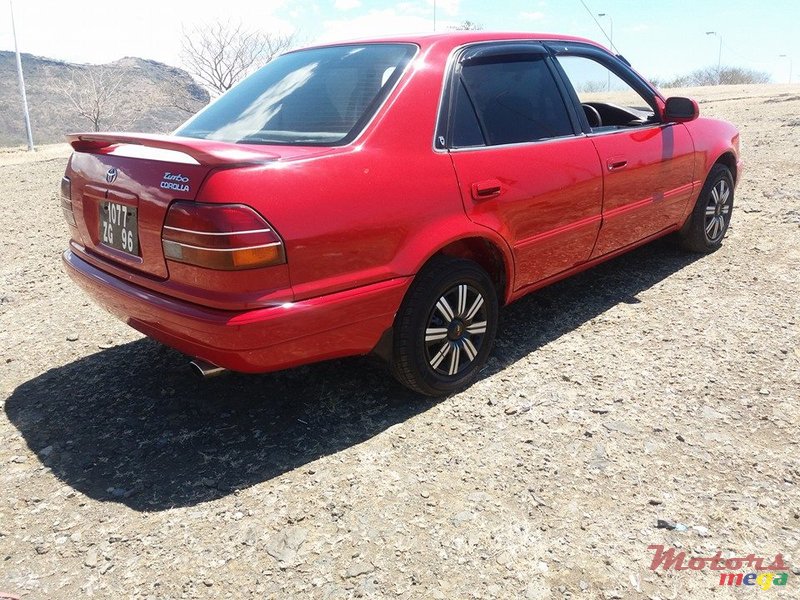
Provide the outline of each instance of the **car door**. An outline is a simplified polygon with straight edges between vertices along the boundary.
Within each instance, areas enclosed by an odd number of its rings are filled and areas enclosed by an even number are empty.
[[[559,79],[546,48],[536,42],[474,45],[458,57],[450,83],[449,106],[446,132],[438,138],[439,145],[449,149],[460,186],[466,214],[475,222],[499,232],[512,247],[515,260],[515,290],[545,279],[587,260],[591,254],[600,227],[602,202],[602,170],[594,144],[580,132],[576,109],[565,99],[566,89]]]
[[[693,192],[694,146],[686,127],[680,124],[662,123],[656,93],[619,59],[594,47],[582,44],[551,44],[557,63],[575,100],[580,104],[584,126],[600,157],[604,175],[603,223],[592,257],[603,255],[656,234],[677,222]]]

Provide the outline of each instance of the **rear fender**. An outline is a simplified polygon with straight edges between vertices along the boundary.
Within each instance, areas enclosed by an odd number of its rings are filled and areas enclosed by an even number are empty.
[[[510,301],[510,291],[514,289],[514,261],[511,248],[501,236],[491,229],[477,225],[464,216],[455,216],[450,218],[433,222],[421,228],[409,239],[404,252],[396,258],[392,265],[395,272],[415,276],[433,256],[441,253],[446,248],[462,240],[481,239],[493,246],[502,256],[506,285],[502,300],[504,304]]]

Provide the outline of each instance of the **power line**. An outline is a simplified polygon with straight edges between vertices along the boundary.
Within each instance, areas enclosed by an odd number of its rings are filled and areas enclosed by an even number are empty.
[[[769,62],[765,61],[754,60],[750,57],[746,57],[730,46],[726,43],[723,42],[723,47],[727,54],[733,54],[738,60],[746,63],[760,65],[774,65],[774,61]]]
[[[601,31],[605,37],[609,42],[612,51],[616,51],[612,40],[607,33],[595,16],[594,12],[589,8],[584,0],[579,0],[589,15]]]

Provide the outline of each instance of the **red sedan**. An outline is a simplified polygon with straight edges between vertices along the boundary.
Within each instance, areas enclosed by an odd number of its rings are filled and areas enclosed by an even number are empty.
[[[688,98],[665,98],[623,59],[584,39],[550,35],[471,32],[377,40],[307,48],[280,56],[207,107],[170,136],[93,133],[69,135],[74,151],[62,183],[63,209],[73,238],[63,257],[68,274],[100,304],[138,330],[193,357],[202,371],[265,372],[337,357],[373,353],[383,356],[400,382],[423,394],[442,395],[467,387],[488,359],[496,333],[499,307],[541,287],[672,232],[690,251],[709,252],[719,248],[730,222],[735,187],[741,172],[738,131],[729,123],[698,117],[698,105]]]

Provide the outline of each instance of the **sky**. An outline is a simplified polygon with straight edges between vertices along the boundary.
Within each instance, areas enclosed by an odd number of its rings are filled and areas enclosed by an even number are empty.
[[[376,35],[434,31],[434,6],[437,32],[469,19],[487,30],[560,33],[586,37],[608,45],[612,21],[614,46],[646,77],[666,78],[717,64],[720,38],[722,42],[722,63],[770,72],[775,83],[787,83],[791,59],[778,57],[783,54],[793,58],[793,82],[800,82],[800,0],[583,0],[590,10],[579,0],[500,0],[495,3],[485,0],[257,0],[135,0],[131,2],[87,0],[13,0],[20,51],[72,62],[105,63],[130,55],[181,66],[180,41],[182,29],[217,21],[241,22],[267,31],[294,32],[307,44]],[[0,49],[13,50],[9,0],[0,0]],[[604,12],[607,17],[596,17],[599,25],[591,17]]]

